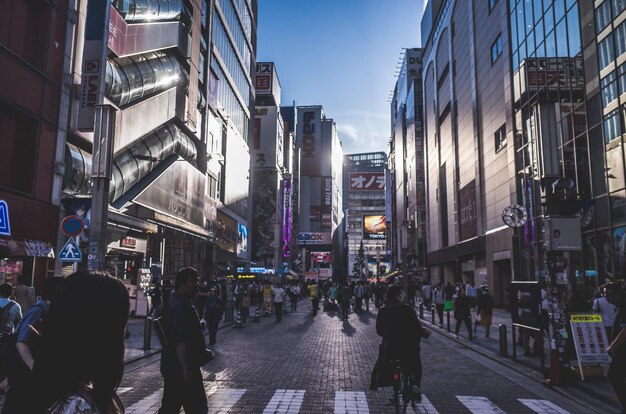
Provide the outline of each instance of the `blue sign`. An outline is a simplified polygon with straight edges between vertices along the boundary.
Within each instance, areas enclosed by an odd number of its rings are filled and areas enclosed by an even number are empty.
[[[5,236],[9,236],[11,235],[9,215],[9,210],[6,201],[0,199],[0,235]]]
[[[70,237],[61,250],[59,254],[59,260],[63,262],[80,262],[82,259],[82,255],[78,247],[74,238]]]

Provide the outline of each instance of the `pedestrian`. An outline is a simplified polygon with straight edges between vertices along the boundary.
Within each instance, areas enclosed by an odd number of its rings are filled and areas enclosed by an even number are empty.
[[[362,281],[359,281],[355,287],[354,289],[355,307],[355,313],[360,314],[362,313],[362,307],[364,295],[364,290],[362,285]]]
[[[413,308],[415,307],[415,296],[417,292],[417,287],[414,281],[412,280],[411,280],[408,285],[407,290],[408,301],[409,305]]]
[[[162,307],[162,292],[159,281],[154,285],[154,288],[150,290],[148,294],[151,299],[151,307],[148,314],[149,316],[156,317],[159,315]]]
[[[363,286],[364,290],[364,298],[365,308],[369,313],[370,307],[371,287],[369,282],[365,282]]]
[[[432,288],[430,284],[430,281],[426,281],[422,287],[422,296],[424,304],[426,308],[427,309],[431,309],[432,299]]]
[[[446,284],[444,289],[445,293],[445,300],[452,300],[455,292],[455,289],[453,285],[452,286],[449,280]]]
[[[456,321],[455,329],[455,333],[457,340],[459,336],[460,329],[462,321],[464,323],[468,331],[469,339],[471,342],[474,338],[473,337],[471,323],[471,316],[470,301],[469,297],[465,294],[465,290],[461,288],[458,292],[458,295],[454,303],[454,317]]]
[[[297,283],[291,286],[290,292],[291,310],[296,312],[297,308],[298,300],[301,293],[301,291],[300,287]]]
[[[490,294],[487,286],[483,286],[481,290],[481,294],[477,297],[477,312],[480,323],[483,327],[485,331],[485,335],[488,339],[490,336],[490,327],[492,323],[492,319],[494,302],[493,298]]]
[[[598,298],[594,300],[592,308],[593,312],[601,314],[608,340],[610,341],[612,337],[611,333],[614,322],[616,311],[616,306],[609,302],[606,297],[606,291],[603,287],[601,290],[602,295]]]
[[[328,295],[329,301],[334,302],[336,302],[337,298],[337,287],[336,283],[333,282],[329,289],[328,290]]]
[[[615,283],[608,283],[605,288],[605,295],[608,301],[617,307],[617,311],[615,315],[614,325],[612,331],[612,337],[607,352],[612,359],[607,376],[612,385],[619,400],[622,406],[622,413],[626,413],[626,299],[623,289]]]
[[[22,313],[25,314],[34,304],[34,299],[31,293],[31,288],[27,285],[25,276],[20,276],[18,279],[18,283],[13,290],[13,294],[15,302],[19,303]]]
[[[467,296],[468,296],[470,300],[470,304],[471,308],[476,308],[477,304],[478,290],[475,286],[475,285],[474,281],[472,281],[467,284],[466,289]]]
[[[319,293],[319,289],[318,285],[313,282],[310,286],[309,288],[311,301],[312,305],[312,310],[313,316],[316,316],[319,309],[319,300],[320,302]]]
[[[210,288],[208,280],[205,278],[203,278],[200,284],[198,292],[196,299],[196,307],[199,315],[204,315],[206,303],[210,292]]]
[[[121,281],[104,272],[92,272],[84,271],[73,274],[62,280],[56,296],[50,305],[41,342],[41,352],[35,363],[28,391],[29,413],[54,414],[87,413],[124,414],[124,408],[116,392],[124,373],[124,346],[123,333],[128,317],[129,297],[127,288]]]
[[[207,326],[209,337],[209,344],[213,346],[216,342],[216,337],[219,324],[223,313],[222,300],[217,294],[215,287],[211,287],[207,299],[204,315],[204,318]]]
[[[443,321],[444,307],[446,299],[446,295],[441,283],[438,283],[433,291],[433,298],[435,306],[436,311],[438,315],[440,328],[444,327],[443,326]]]
[[[285,291],[279,283],[272,290],[274,306],[276,318],[276,322],[281,322],[282,318],[283,304],[285,293]]]
[[[381,283],[377,281],[373,289],[373,293],[375,298],[375,305],[376,309],[380,309],[382,303],[381,299],[382,295],[382,290]]]
[[[239,310],[241,315],[242,321],[245,323],[249,315],[249,311],[251,303],[251,294],[249,289],[247,286],[243,286],[240,290],[239,299],[240,297],[239,306]]]
[[[163,315],[166,332],[167,344],[162,348],[160,370],[164,380],[162,403],[158,414],[178,414],[182,406],[187,414],[205,414],[209,411],[200,368],[212,358],[212,352],[207,350],[198,315],[194,303],[194,299],[199,287],[199,275],[197,270],[190,267],[182,268],[176,275],[174,290],[170,297],[169,302],[164,308]]]
[[[50,305],[54,300],[58,287],[62,281],[62,277],[52,277],[44,280],[41,292],[41,299],[25,313],[17,329],[16,357],[18,360],[11,363],[12,368],[8,373],[9,388],[5,397],[2,414],[12,414],[31,413],[26,407],[32,399],[32,370],[41,349],[41,336]],[[72,308],[76,312],[78,308]]]
[[[4,283],[0,285],[0,337],[13,334],[18,324],[22,318],[21,306],[15,301],[11,299],[14,289],[12,285],[8,283]]]
[[[339,292],[338,297],[341,306],[342,312],[342,320],[346,321],[348,320],[351,298],[352,300],[352,290],[349,285],[348,282],[344,282],[344,283]]]

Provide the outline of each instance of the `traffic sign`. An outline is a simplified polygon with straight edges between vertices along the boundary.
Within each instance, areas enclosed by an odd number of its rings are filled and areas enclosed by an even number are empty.
[[[0,235],[5,236],[9,236],[11,235],[9,215],[9,210],[6,201],[0,199]]]
[[[59,260],[63,262],[80,262],[82,259],[82,255],[78,247],[74,238],[70,237],[61,250],[59,254]]]
[[[83,232],[84,228],[84,223],[82,219],[78,216],[74,215],[70,215],[65,217],[62,221],[61,226],[62,231],[66,236],[71,237],[75,237],[79,235]]]

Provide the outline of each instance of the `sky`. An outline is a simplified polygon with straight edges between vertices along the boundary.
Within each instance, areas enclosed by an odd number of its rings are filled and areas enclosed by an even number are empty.
[[[338,134],[345,154],[387,150],[390,133],[390,108],[389,97],[395,86],[397,69],[404,48],[420,47],[420,22],[425,0],[258,0],[257,62],[273,62],[280,81],[282,105],[290,105],[294,101],[299,105],[323,105],[326,116],[335,120]]]

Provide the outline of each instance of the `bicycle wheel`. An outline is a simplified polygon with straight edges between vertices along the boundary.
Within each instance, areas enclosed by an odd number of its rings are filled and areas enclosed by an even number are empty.
[[[400,406],[402,407],[401,414],[406,414],[408,405],[411,401],[410,395],[410,383],[406,375],[402,370],[400,378],[401,387]]]

